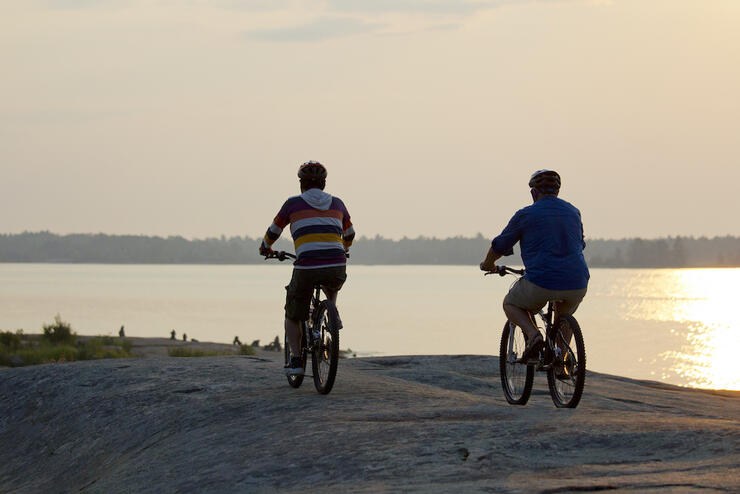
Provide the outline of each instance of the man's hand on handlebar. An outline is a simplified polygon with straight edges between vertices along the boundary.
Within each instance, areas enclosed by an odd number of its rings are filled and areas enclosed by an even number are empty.
[[[261,244],[259,250],[259,252],[261,256],[270,257],[274,255],[274,252],[271,247]]]
[[[501,267],[495,265],[494,264],[492,268],[489,268],[482,263],[481,262],[480,269],[486,273],[483,274],[487,275],[492,274],[500,274],[498,275],[503,276],[505,275],[505,271],[501,269]]]
[[[485,262],[481,262],[479,266],[481,271],[490,272],[497,272],[498,268],[499,267],[494,264],[496,263],[487,263],[484,261]]]
[[[271,249],[269,254],[264,254],[266,259],[276,259],[282,262],[288,259],[297,259],[296,255],[288,252],[282,251],[272,251]]]

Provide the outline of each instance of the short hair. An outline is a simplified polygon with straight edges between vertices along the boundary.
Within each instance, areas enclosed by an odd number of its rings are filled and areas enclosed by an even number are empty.
[[[300,185],[302,189],[308,190],[313,188],[317,188],[321,190],[324,190],[326,183],[326,179],[316,179],[306,178],[300,180]]]

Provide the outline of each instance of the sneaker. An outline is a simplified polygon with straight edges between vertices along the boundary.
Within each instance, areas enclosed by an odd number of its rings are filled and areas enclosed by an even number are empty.
[[[537,335],[529,341],[527,343],[525,348],[522,353],[522,356],[515,363],[533,363],[539,361],[539,351],[544,345],[544,341],[541,334],[537,332]]]
[[[301,357],[291,357],[290,364],[285,367],[285,371],[286,375],[295,376],[304,375],[303,363]]]

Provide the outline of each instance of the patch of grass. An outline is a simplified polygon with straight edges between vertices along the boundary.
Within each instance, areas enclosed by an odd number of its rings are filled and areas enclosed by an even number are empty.
[[[129,354],[133,355],[132,352],[133,342],[130,340],[123,340],[120,345],[123,351]]]
[[[237,352],[241,355],[255,355],[256,353],[255,349],[250,345],[249,345],[241,344],[243,345],[239,345],[239,352]]]
[[[130,341],[117,341],[108,336],[91,338],[78,345],[78,360],[86,360],[108,358],[126,358],[135,356],[130,351],[132,345]]]
[[[43,324],[43,338],[48,342],[52,344],[59,344],[74,345],[76,342],[76,335],[72,330],[70,324],[62,320],[60,314],[57,314],[54,318],[54,322],[50,324]]]
[[[168,355],[171,357],[198,357],[213,356],[222,355],[217,352],[195,349],[183,347],[178,347],[174,348],[168,349]]]
[[[187,347],[176,347],[168,349],[168,355],[171,357],[197,357],[220,356],[236,355],[233,351],[220,351],[199,349]],[[255,355],[256,351],[249,345],[239,345],[236,354],[241,355]]]
[[[21,345],[22,330],[18,330],[18,331],[14,333],[9,331],[0,331],[0,348],[4,347],[9,350],[17,350]]]
[[[43,325],[43,335],[25,335],[20,330],[15,333],[0,331],[0,365],[14,367],[50,363],[109,358],[122,358],[135,357],[131,352],[132,342],[127,340],[115,339],[109,336],[102,336],[78,340],[69,323],[63,321],[57,313],[53,323]]]
[[[49,363],[73,361],[78,360],[78,352],[75,347],[68,345],[58,345],[54,346],[48,345],[44,345],[37,347],[20,349],[14,352],[8,352],[0,348],[0,365],[11,366],[11,367],[42,364]]]

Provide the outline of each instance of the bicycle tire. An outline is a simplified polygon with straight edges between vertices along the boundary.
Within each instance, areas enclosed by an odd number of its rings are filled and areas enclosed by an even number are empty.
[[[339,351],[338,311],[335,304],[329,300],[322,300],[315,312],[313,328],[318,328],[319,338],[313,342],[312,361],[312,367],[314,383],[317,391],[321,394],[329,394],[334,384],[338,365]]]
[[[307,359],[307,353],[305,339],[304,323],[301,323],[301,330],[302,366],[305,374],[305,371]],[[290,386],[294,388],[299,388],[303,381],[304,375],[287,375],[287,379]],[[284,346],[285,362],[286,368],[289,364],[291,355],[289,341],[288,343],[287,331],[284,338]]]
[[[583,336],[580,326],[574,317],[570,315],[561,315],[555,326],[555,342],[559,341],[564,342],[567,349],[563,357],[563,364],[559,366],[554,366],[548,370],[547,375],[548,385],[553,402],[559,408],[575,408],[580,401],[585,386],[586,368],[586,356]],[[569,342],[565,342],[560,329],[562,324],[568,324],[572,332],[572,337]],[[561,369],[567,375],[566,379],[556,377],[556,373]],[[575,361],[571,359],[575,353]],[[571,347],[575,344],[575,350]]]
[[[526,344],[523,331],[507,321],[504,326],[501,339],[499,358],[501,383],[507,402],[514,405],[525,405],[530,397],[533,385],[534,375],[534,367],[526,364],[514,362],[522,353]],[[514,337],[510,338],[511,328],[514,328]]]

